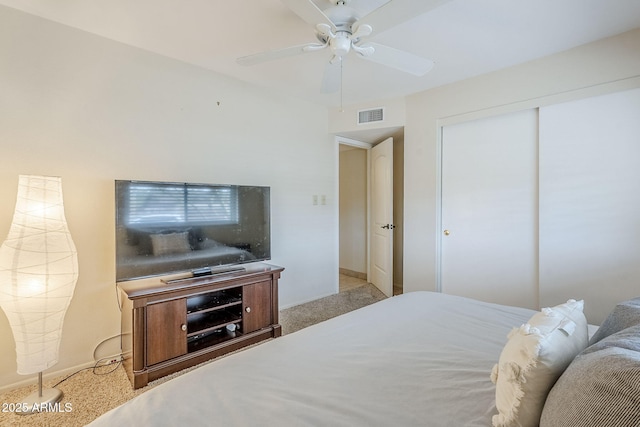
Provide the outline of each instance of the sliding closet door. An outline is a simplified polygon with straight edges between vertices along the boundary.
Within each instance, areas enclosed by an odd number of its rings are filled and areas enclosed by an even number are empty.
[[[537,257],[537,110],[528,110],[444,127],[442,149],[442,173],[441,288],[444,293],[465,296],[487,301],[533,308],[538,308]]]
[[[540,268],[541,302],[543,306],[552,305],[570,298],[585,299],[585,311],[590,322],[600,323],[615,303],[624,299],[640,296],[640,89],[636,89],[547,107],[540,109]]]

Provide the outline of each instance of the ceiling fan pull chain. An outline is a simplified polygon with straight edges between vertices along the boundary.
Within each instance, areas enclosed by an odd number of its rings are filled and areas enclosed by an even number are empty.
[[[344,112],[343,105],[343,58],[340,58],[340,112]]]

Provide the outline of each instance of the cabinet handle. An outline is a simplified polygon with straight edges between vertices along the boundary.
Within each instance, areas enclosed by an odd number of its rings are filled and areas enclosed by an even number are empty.
[[[187,325],[186,324],[182,324],[181,326],[181,330],[184,331],[188,330],[187,329]]]
[[[251,311],[251,308],[250,307],[246,307],[245,311],[248,313],[252,312]]]

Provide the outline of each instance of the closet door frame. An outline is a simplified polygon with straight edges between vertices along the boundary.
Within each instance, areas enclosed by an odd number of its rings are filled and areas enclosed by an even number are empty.
[[[466,113],[440,117],[437,121],[436,165],[434,164],[436,176],[436,196],[435,200],[436,220],[434,233],[436,250],[435,281],[435,288],[436,292],[442,292],[442,213],[442,157],[443,153],[442,146],[443,141],[442,132],[443,127],[454,124],[507,113],[516,111],[543,107],[569,101],[577,100],[632,89],[640,88],[640,77],[633,77],[620,80],[554,93],[548,95],[511,103],[473,110]]]

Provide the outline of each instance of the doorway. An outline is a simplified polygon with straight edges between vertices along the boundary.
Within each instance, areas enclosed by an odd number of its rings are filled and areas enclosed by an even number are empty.
[[[371,148],[376,145],[346,138],[335,138],[338,144],[339,162],[339,256],[340,292],[369,283],[371,279],[370,238],[369,225],[371,221],[371,202],[368,194],[370,187],[370,168]],[[393,135],[393,226],[393,287],[392,294],[397,295],[403,293],[403,270],[402,265],[403,243],[403,207],[404,169],[403,132]]]

